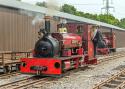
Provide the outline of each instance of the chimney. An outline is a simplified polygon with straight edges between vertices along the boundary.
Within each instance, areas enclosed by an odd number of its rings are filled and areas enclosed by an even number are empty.
[[[51,26],[50,22],[50,18],[52,17],[48,16],[45,16],[45,29],[47,33],[50,33],[50,24]]]

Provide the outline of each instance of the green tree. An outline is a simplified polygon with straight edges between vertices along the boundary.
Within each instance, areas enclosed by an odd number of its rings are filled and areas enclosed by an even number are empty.
[[[110,14],[110,15],[105,14],[102,14],[98,15],[98,16],[97,20],[103,22],[114,25],[118,26],[119,22],[119,20],[114,17],[114,16]]]
[[[22,0],[18,0],[16,1],[20,1]]]
[[[105,14],[101,14],[97,15],[97,14],[86,13],[79,11],[77,11],[77,10],[74,6],[66,4],[65,4],[61,7],[60,11],[71,14],[83,17],[90,19],[96,20],[110,24],[115,25],[120,27],[125,28],[125,18],[121,19],[120,21],[112,15],[110,13],[109,15]],[[47,7],[47,3],[45,1],[43,2],[37,2],[36,5],[44,7]]]
[[[47,7],[47,3],[44,1],[42,2],[37,2],[36,5],[43,7]]]
[[[76,14],[74,15],[80,16],[84,16],[84,12],[78,11],[74,13]]]
[[[75,15],[77,10],[76,9],[74,6],[66,4],[64,4],[61,9],[61,11],[71,14],[74,14]]]
[[[124,18],[120,20],[119,25],[120,27],[125,28],[125,18]]]
[[[125,28],[125,18],[121,19],[120,21],[112,15],[110,13],[109,15],[105,14],[98,14],[100,15],[95,14],[87,13],[79,11],[77,11],[77,10],[74,6],[66,4],[65,4],[61,7],[61,11],[71,14],[83,17],[90,19],[96,20],[110,24],[118,26],[122,28]]]

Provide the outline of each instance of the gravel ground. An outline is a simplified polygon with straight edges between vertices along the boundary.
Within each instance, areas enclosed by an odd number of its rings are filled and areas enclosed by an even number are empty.
[[[125,51],[125,47],[121,48],[116,48],[117,53],[118,52],[121,51]]]
[[[22,74],[20,75],[14,76],[10,78],[0,79],[0,85],[1,85],[13,82],[27,78],[31,76],[32,75],[26,75]]]
[[[71,76],[67,76],[63,78],[59,79],[56,81],[52,81],[44,84],[40,89],[92,89],[95,85],[96,84],[106,79],[115,73],[120,71],[121,69],[125,68],[125,57],[121,58],[105,62],[98,65],[92,66],[89,67],[91,68],[84,70],[82,70],[72,74],[69,75]]]

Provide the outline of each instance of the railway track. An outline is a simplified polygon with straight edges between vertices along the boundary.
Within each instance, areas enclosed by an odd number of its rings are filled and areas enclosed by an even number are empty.
[[[93,89],[125,89],[125,69],[121,71],[116,74],[111,76],[111,77],[106,80],[101,82],[94,87]]]
[[[94,89],[125,89],[125,68],[124,70],[120,70],[122,71],[115,73],[117,74],[114,74],[106,80],[104,81],[102,81],[93,88]],[[103,58],[99,60],[100,64],[102,62],[104,62],[115,59],[123,57],[125,57],[125,53],[123,50],[122,52],[114,53],[107,56],[102,57],[104,56],[101,57]]]
[[[13,73],[2,74],[0,75],[0,79],[6,79],[10,78],[14,76],[21,75],[21,73],[17,72],[11,72]]]
[[[118,54],[123,54],[125,51],[120,51],[118,52],[113,52],[109,54],[103,55],[97,55],[97,57],[103,57],[112,56]]]
[[[9,83],[1,85],[0,84],[0,89],[31,89],[38,88],[42,87],[45,83],[50,83],[50,80],[52,80],[52,81],[56,79],[50,77],[48,78],[49,77],[44,77],[44,78],[33,76],[35,77],[29,77],[19,80]],[[118,58],[123,57],[125,56],[125,53],[123,52],[118,52],[120,53],[115,53],[102,57],[103,58],[99,60],[100,63],[103,62],[114,59]],[[12,74],[12,76],[19,75],[21,74],[19,73],[15,73],[17,72],[13,73],[0,75],[0,79],[3,78],[11,77]],[[74,72],[74,70],[73,70],[68,73],[64,75],[69,75],[73,73],[71,72]],[[92,88],[95,89],[100,89],[102,88],[98,88],[98,85],[96,86],[97,88]],[[75,70],[75,73],[77,71],[79,70]],[[87,67],[84,69],[88,68],[90,67]],[[125,73],[125,69],[123,72]]]
[[[41,88],[44,84],[49,83],[51,83],[47,81],[49,80],[47,79],[37,82],[33,83],[35,84],[28,84],[27,86],[17,87],[20,89],[28,89]],[[98,61],[101,62],[99,63],[104,62],[109,60],[116,59],[122,57],[124,57],[125,56],[125,52],[121,52],[117,53],[113,53],[102,58],[104,59]],[[66,75],[69,75],[75,72],[77,72],[81,70],[82,69],[83,71],[83,68],[79,69],[71,70],[71,71],[66,73],[64,76]],[[88,69],[89,67],[86,66],[84,69]],[[125,70],[124,71],[125,73]],[[66,77],[64,77],[64,78],[65,78]],[[49,77],[49,79],[50,79],[50,78]]]
[[[46,77],[48,78],[43,78],[32,80],[31,82],[23,84],[19,83],[21,84],[17,84],[19,85],[13,88],[10,89],[27,89],[41,88],[44,84],[49,83],[51,82],[49,81],[54,81],[54,79],[49,77],[50,78]],[[9,89],[11,88],[7,88]]]
[[[46,82],[44,81],[48,79],[46,78],[39,78],[35,76],[31,77],[28,77],[24,79],[16,81],[9,83],[1,85],[0,84],[0,89],[19,89],[24,87],[28,87],[26,86],[30,85],[41,82]]]
[[[125,57],[125,51],[121,51],[123,52],[112,53],[108,55],[104,56],[98,57],[99,58],[98,63],[106,62],[107,61],[119,58],[124,57]]]
[[[50,82],[53,81],[60,79],[58,78],[62,78],[60,77],[55,78],[51,77],[46,77],[34,76],[32,77],[28,77],[24,79],[19,80],[12,82],[6,84],[0,85],[0,89],[31,89],[40,88],[44,86],[44,84],[48,83],[52,83]],[[63,76],[65,77],[63,78],[67,77],[65,78],[69,77],[66,75],[74,74],[72,73],[77,72],[81,69],[75,69],[70,71],[69,71],[65,73],[64,74]],[[86,66],[85,68],[87,68]]]

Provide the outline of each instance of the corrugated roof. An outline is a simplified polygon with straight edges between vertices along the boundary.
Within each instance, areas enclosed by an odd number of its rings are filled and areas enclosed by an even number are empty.
[[[43,13],[43,14],[47,13],[48,9],[43,7],[38,7],[40,6],[33,5],[18,1],[14,0],[0,0],[0,5],[5,6],[16,8],[21,9],[27,10],[35,12]],[[53,11],[56,13],[53,13],[53,16],[63,17],[64,18],[77,21],[86,23],[90,24],[94,24],[106,27],[115,29],[120,30],[124,30],[125,32],[125,29],[120,28],[116,26],[101,22],[89,19],[82,17],[77,16],[65,13],[57,11]]]

